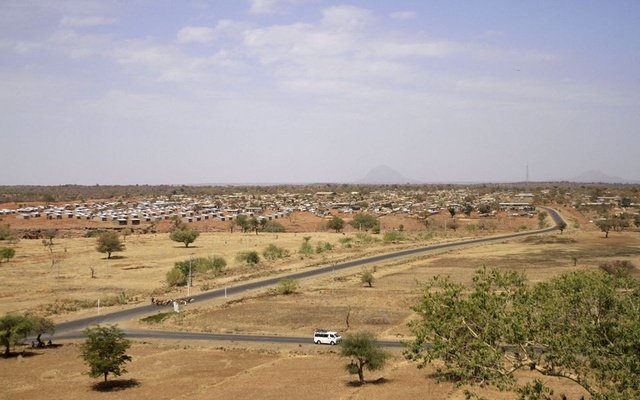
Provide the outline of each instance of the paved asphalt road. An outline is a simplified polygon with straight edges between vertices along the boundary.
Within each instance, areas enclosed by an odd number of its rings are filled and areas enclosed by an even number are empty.
[[[545,208],[554,221],[556,225],[544,229],[468,240],[434,245],[399,251],[322,267],[278,277],[230,287],[226,289],[227,295],[234,295],[247,291],[275,285],[284,278],[301,279],[319,275],[394,259],[436,250],[449,249],[473,244],[488,243],[549,232],[557,229],[557,224],[564,220],[554,209]],[[164,307],[151,304],[105,314],[61,323],[56,326],[56,339],[66,339],[85,338],[84,334],[79,331],[89,326],[97,324],[114,324],[119,321],[170,310],[170,306]],[[138,331],[125,331],[130,338],[148,338],[192,340],[214,340],[253,341],[291,343],[310,343],[311,338],[293,337],[267,336],[234,335],[180,332],[150,331],[136,330]],[[192,296],[195,301],[205,301],[225,296],[225,289],[219,289]],[[381,342],[384,346],[396,347],[400,346],[400,342]]]

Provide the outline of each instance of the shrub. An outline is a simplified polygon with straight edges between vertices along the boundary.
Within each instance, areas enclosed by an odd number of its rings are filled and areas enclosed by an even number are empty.
[[[260,259],[259,254],[255,251],[249,251],[245,252],[242,252],[237,255],[236,258],[237,261],[246,263],[248,265],[254,265],[259,263]]]
[[[284,295],[294,294],[299,286],[298,283],[295,279],[287,278],[288,279],[283,279],[279,282],[278,289],[278,293]]]
[[[186,285],[187,281],[187,276],[178,268],[174,267],[169,271],[167,272],[166,277],[167,284],[171,287],[180,286]]]
[[[286,230],[283,225],[277,222],[273,221],[269,221],[264,225],[263,230],[265,232],[278,233],[282,233],[286,231]]]
[[[145,317],[140,320],[143,322],[151,324],[154,323],[159,323],[175,314],[172,312],[163,312],[165,313],[160,313]]]
[[[628,275],[636,269],[635,265],[629,261],[625,260],[616,260],[610,263],[604,263],[599,266],[600,269],[604,271],[610,275],[620,276],[624,276]],[[576,261],[577,264],[577,258]]]
[[[404,240],[404,236],[402,232],[396,231],[386,231],[383,237],[383,241],[386,243],[396,243],[401,241]]]
[[[327,242],[318,242],[316,246],[316,253],[320,254],[326,251],[329,251],[333,249],[333,245],[331,243]]]
[[[283,248],[277,246],[273,244],[270,244],[262,253],[265,258],[271,261],[278,259],[289,257],[289,251]]]
[[[307,236],[303,238],[303,242],[300,247],[299,252],[300,254],[305,255],[309,255],[313,254],[313,248],[310,244],[309,241],[311,238],[311,236]]]
[[[6,224],[1,224],[0,227],[0,240],[4,240],[11,241],[15,239],[15,236],[13,231],[11,230],[10,225]]]
[[[369,244],[374,243],[379,241],[379,239],[372,236],[368,234],[362,232],[356,234],[356,237],[359,242],[363,244]]]
[[[372,287],[372,285],[375,280],[375,279],[372,272],[368,270],[367,270],[363,272],[361,278],[361,282],[364,283],[368,284],[369,287]]]
[[[192,274],[197,273],[203,273],[212,272],[218,275],[227,264],[226,260],[222,257],[218,256],[212,256],[208,257],[200,257],[177,262],[173,265],[183,273],[183,275],[188,276],[190,265],[191,267]]]
[[[353,239],[352,237],[343,237],[338,240],[342,245],[345,248],[351,248]]]

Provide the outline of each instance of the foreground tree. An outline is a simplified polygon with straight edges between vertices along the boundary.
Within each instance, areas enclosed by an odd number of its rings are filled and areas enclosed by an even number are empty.
[[[333,216],[332,219],[327,222],[327,228],[333,230],[337,233],[341,231],[344,227],[345,223],[343,219],[337,216]]]
[[[475,274],[471,289],[437,276],[426,285],[421,302],[413,309],[422,317],[409,326],[417,338],[408,345],[404,355],[420,362],[419,367],[438,359],[444,361],[443,374],[461,384],[490,384],[502,389],[516,389],[523,395],[542,383],[538,382],[519,388],[513,374],[522,367],[535,370],[544,375],[566,378],[580,385],[595,399],[621,400],[640,397],[640,381],[638,377],[640,338],[640,284],[623,273],[612,275],[598,271],[581,271],[564,274],[551,281],[528,286],[522,274],[482,269]]]
[[[98,236],[96,250],[101,253],[105,253],[109,256],[106,258],[110,259],[112,253],[117,252],[123,251],[125,247],[121,241],[117,233],[113,231],[107,231]]]
[[[364,331],[345,335],[340,345],[341,349],[339,354],[343,357],[351,357],[351,362],[345,366],[346,371],[352,374],[357,374],[359,379],[360,384],[364,384],[364,370],[365,368],[371,371],[380,370],[385,364],[389,355],[377,342],[374,334],[367,331]]]
[[[184,244],[187,249],[190,244],[194,242],[197,238],[199,236],[199,232],[195,230],[190,228],[185,224],[179,224],[175,227],[174,227],[170,233],[170,239],[174,241],[179,242]]]
[[[93,328],[89,328],[84,331],[87,336],[86,340],[81,347],[82,357],[90,368],[88,373],[92,378],[103,376],[106,383],[109,372],[117,377],[126,372],[124,365],[127,362],[131,361],[131,357],[125,353],[130,348],[130,341],[126,339],[124,333],[116,326],[101,327],[99,325]]]

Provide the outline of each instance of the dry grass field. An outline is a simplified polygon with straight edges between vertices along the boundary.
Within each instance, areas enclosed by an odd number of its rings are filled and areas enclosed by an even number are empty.
[[[433,367],[419,370],[396,350],[390,363],[384,370],[365,374],[370,383],[358,388],[349,383],[354,379],[343,370],[344,362],[331,346],[188,342],[137,341],[130,351],[133,361],[122,379],[126,387],[113,394],[92,390],[95,381],[82,373],[87,369],[79,357],[78,342],[65,342],[62,347],[34,351],[35,355],[0,360],[0,377],[12,384],[0,387],[0,399],[49,399],[54,392],[58,398],[187,399],[211,398],[312,399],[413,399],[418,398],[464,400],[463,388],[438,380]],[[384,339],[399,340],[411,338],[406,323],[413,317],[410,307],[419,298],[421,283],[439,274],[451,276],[454,281],[469,283],[474,270],[483,266],[523,271],[531,282],[546,280],[563,272],[585,268],[595,268],[607,261],[628,260],[640,266],[640,235],[636,232],[611,233],[608,239],[594,229],[573,229],[564,232],[460,249],[378,264],[373,267],[375,279],[372,289],[362,284],[359,269],[302,280],[296,294],[280,295],[269,289],[210,302],[188,304],[182,312],[159,323],[128,321],[120,326],[151,329],[280,335],[310,337],[316,327],[346,331],[346,317],[349,312],[349,331],[371,330]],[[46,311],[49,304],[66,299],[90,300],[125,293],[147,304],[149,296],[180,296],[186,294],[185,288],[164,294],[164,276],[174,262],[200,256],[221,255],[228,260],[227,273],[218,277],[197,276],[194,281],[193,294],[207,285],[212,288],[313,266],[414,245],[454,239],[470,234],[460,230],[455,233],[398,244],[370,243],[343,248],[338,239],[349,236],[358,244],[356,234],[317,233],[251,234],[212,232],[201,233],[193,248],[187,248],[169,240],[166,234],[132,235],[126,238],[126,250],[115,259],[108,260],[94,249],[95,238],[56,238],[53,253],[61,261],[52,268],[50,252],[37,240],[22,240],[16,245],[17,258],[0,266],[0,312],[33,310]],[[287,259],[248,267],[234,260],[234,255],[241,251],[262,249],[272,243],[287,249],[293,254]],[[312,236],[311,244],[323,241],[332,243],[335,250],[305,258],[295,254],[305,236]],[[579,388],[564,381],[545,378],[558,395],[565,394],[574,399],[583,394]],[[95,313],[95,308],[52,315],[53,320],[60,321]],[[479,393],[490,399],[513,399],[516,395],[483,388]],[[90,266],[95,268],[97,278],[91,278]],[[531,377],[523,372],[518,376],[525,380]]]

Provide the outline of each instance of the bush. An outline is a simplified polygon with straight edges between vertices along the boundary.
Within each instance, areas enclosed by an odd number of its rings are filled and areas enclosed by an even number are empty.
[[[342,244],[343,248],[351,248],[353,239],[352,237],[343,237],[338,240],[341,244]]]
[[[327,242],[318,242],[318,245],[317,243],[315,252],[319,254],[327,251],[329,251],[333,249],[333,245],[331,243]]]
[[[191,266],[192,274],[197,273],[203,273],[212,272],[218,275],[227,264],[226,260],[222,257],[218,256],[212,256],[208,257],[202,257],[176,262],[174,266],[181,271],[187,277],[189,273],[189,267]]]
[[[283,225],[277,222],[273,221],[269,221],[264,225],[263,230],[264,232],[277,233],[282,233],[286,231],[286,230]]]
[[[309,255],[313,254],[313,248],[310,244],[309,241],[311,238],[311,236],[307,236],[303,238],[303,242],[300,247],[299,252],[300,254],[305,255]]]
[[[356,237],[359,242],[363,244],[371,244],[379,241],[379,239],[372,236],[368,234],[360,232],[362,233],[356,233]]]
[[[634,264],[629,261],[625,260],[616,260],[610,263],[605,263],[600,265],[599,268],[605,272],[610,275],[619,276],[626,276],[633,272],[637,268]],[[577,264],[577,258],[576,261]]]
[[[236,258],[237,261],[246,263],[248,265],[254,265],[259,263],[260,259],[259,254],[255,251],[249,251],[245,252],[242,252],[237,255]]]
[[[280,281],[278,287],[278,293],[283,295],[287,295],[295,293],[298,287],[299,287],[298,282],[294,279],[288,278]]]
[[[383,241],[386,243],[397,243],[403,240],[404,240],[404,236],[402,232],[396,231],[386,231],[383,237]]]
[[[361,278],[361,282],[364,283],[368,284],[369,287],[372,287],[372,285],[375,280],[375,279],[372,272],[367,270],[363,272]]]
[[[187,276],[179,268],[175,267],[166,273],[166,279],[167,283],[170,287],[181,286],[186,285],[187,281]]]
[[[2,224],[1,226],[0,224],[0,240],[5,240],[10,241],[15,240],[15,236],[13,232],[10,228],[10,225],[6,224]]]
[[[289,257],[289,251],[283,248],[277,246],[273,244],[270,244],[262,253],[265,259],[267,259],[271,261],[278,259]]]

